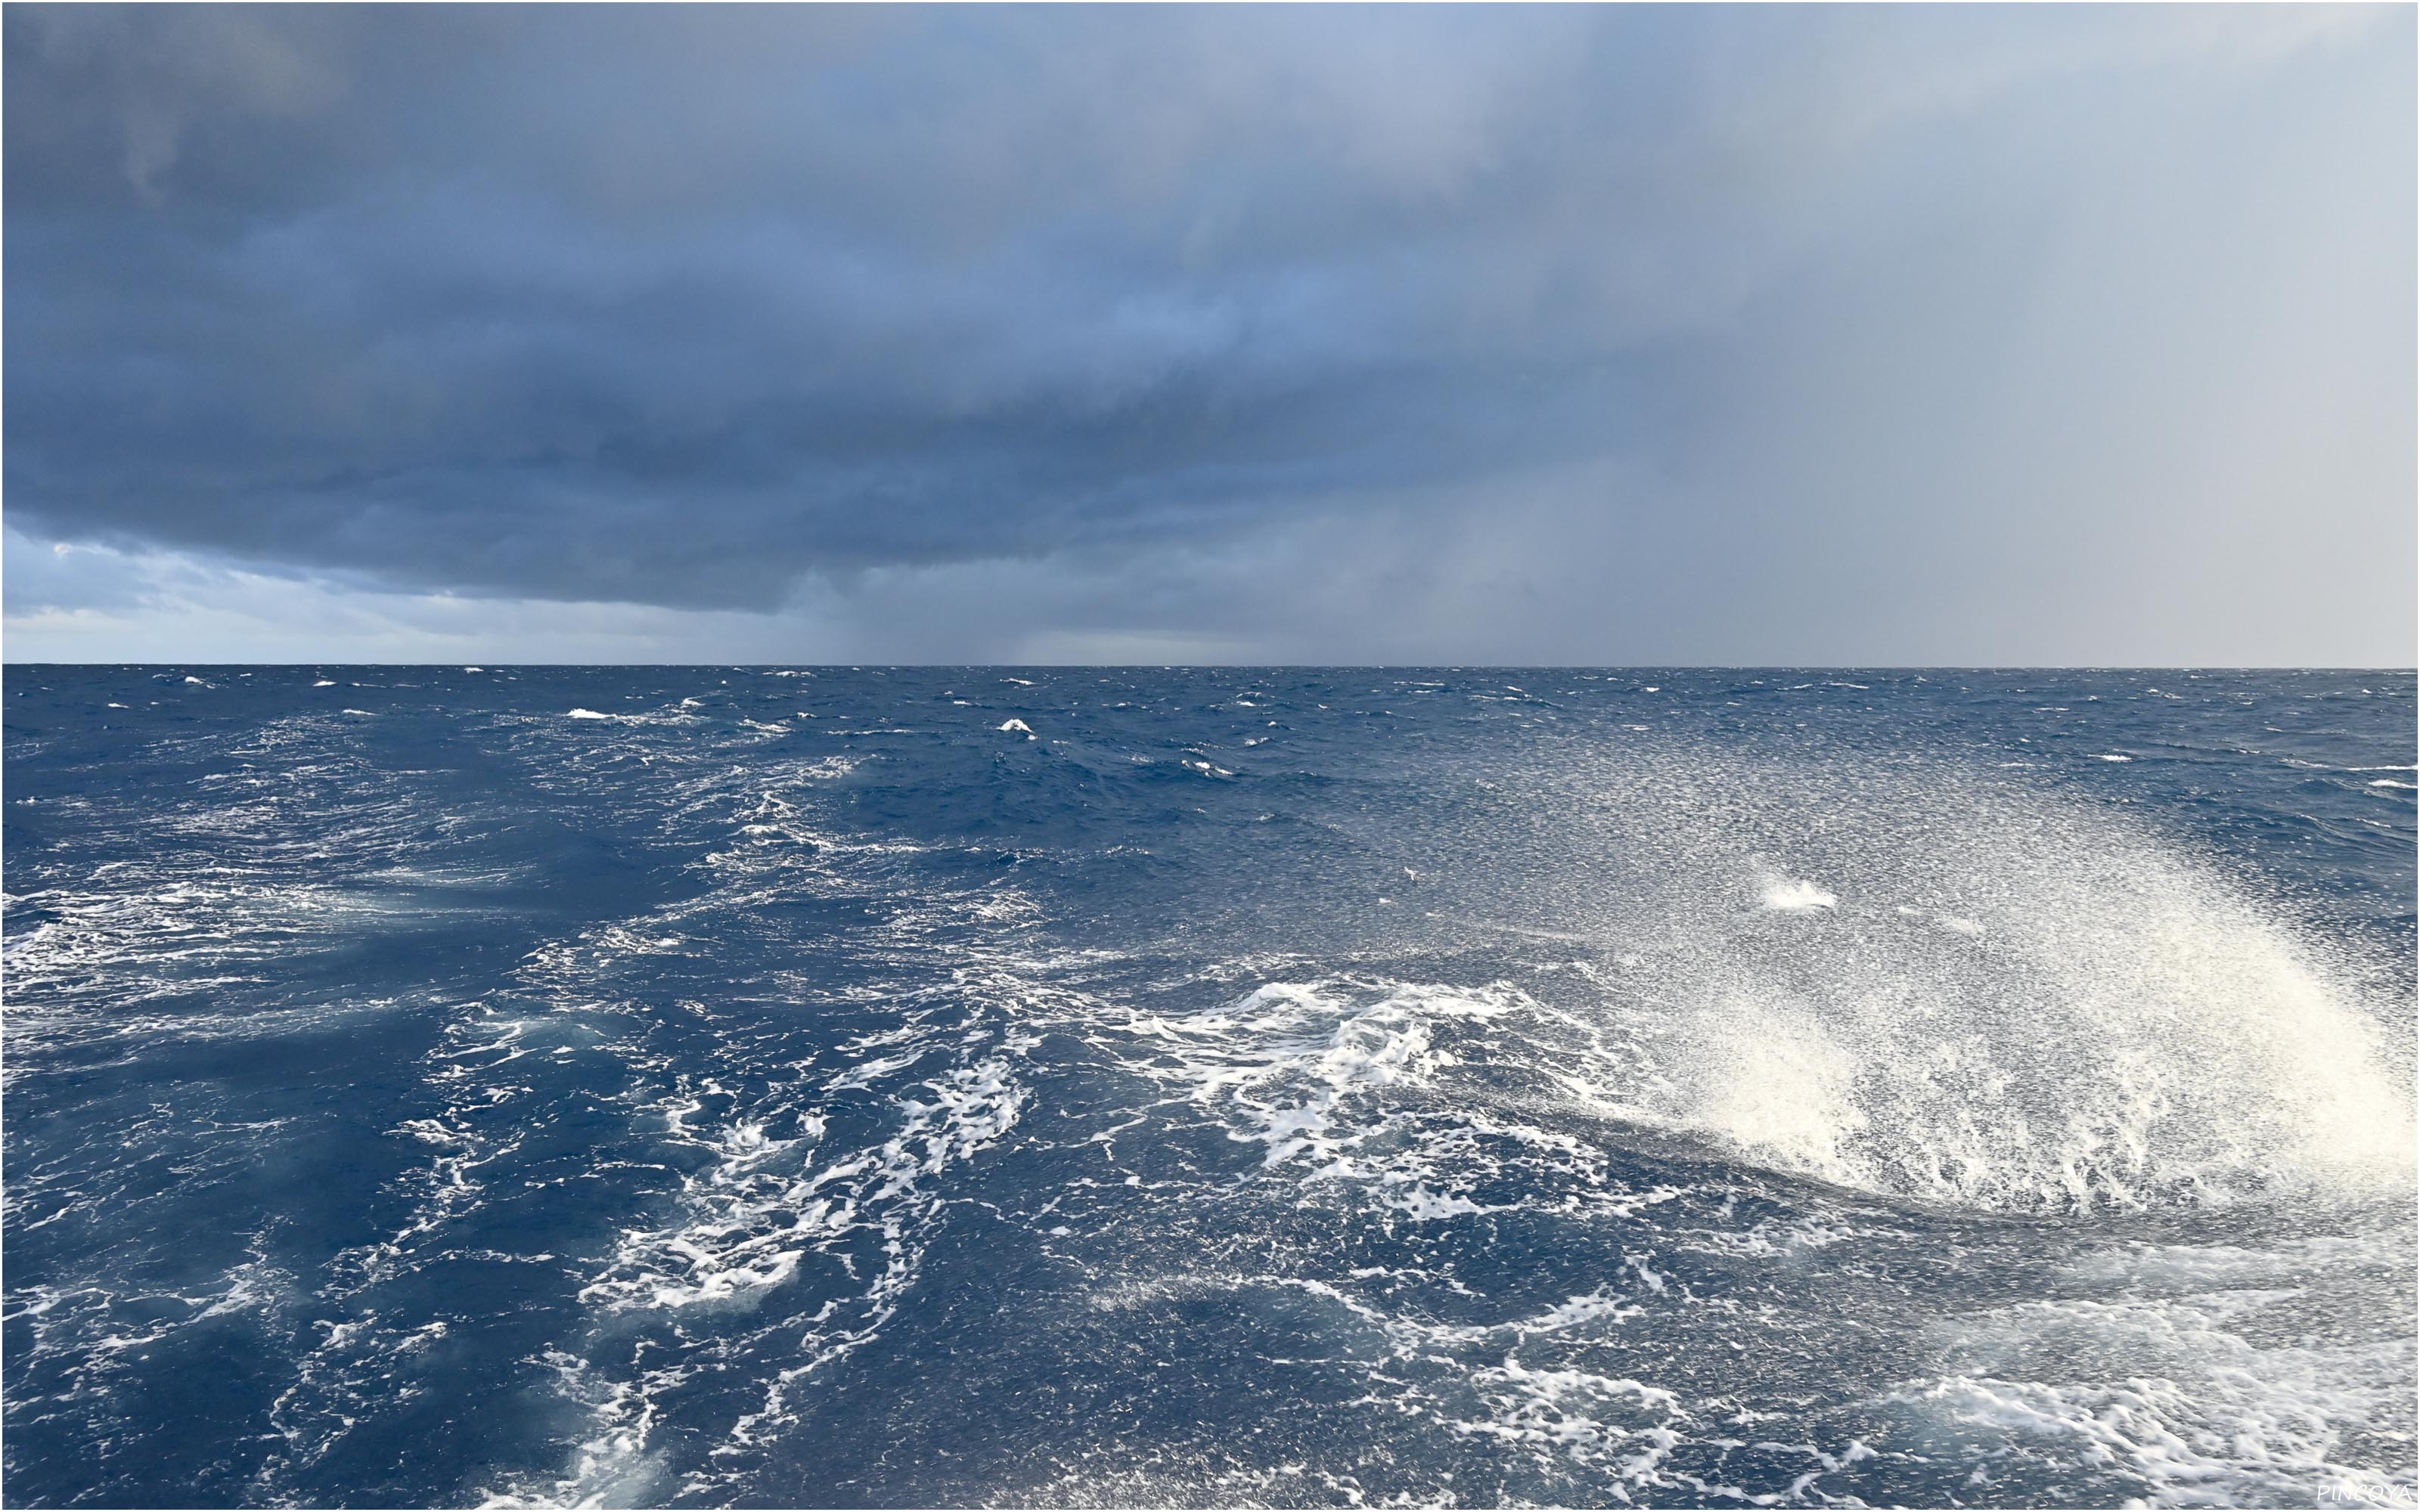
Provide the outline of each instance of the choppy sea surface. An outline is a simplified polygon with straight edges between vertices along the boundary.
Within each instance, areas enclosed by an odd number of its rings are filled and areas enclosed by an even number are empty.
[[[2414,685],[2412,673],[15,667],[6,676],[5,1300],[0,1490],[10,1504],[2409,1504],[2414,1502]]]

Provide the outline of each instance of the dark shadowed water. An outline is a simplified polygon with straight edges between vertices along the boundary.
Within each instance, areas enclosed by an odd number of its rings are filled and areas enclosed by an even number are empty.
[[[2412,1050],[2414,688],[2411,673],[20,668],[6,688],[5,1496],[10,1504],[2410,1504],[2414,1498]]]

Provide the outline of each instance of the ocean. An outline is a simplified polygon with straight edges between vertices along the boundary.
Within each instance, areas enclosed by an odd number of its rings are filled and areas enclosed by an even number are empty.
[[[2414,681],[2412,672],[889,668],[16,667],[5,680],[6,972],[0,1492],[10,1505],[2300,1505],[2414,1503]]]

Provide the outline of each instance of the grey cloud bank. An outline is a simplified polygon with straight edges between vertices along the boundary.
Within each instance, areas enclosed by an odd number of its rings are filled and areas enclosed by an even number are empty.
[[[10,8],[5,11],[7,655],[12,659],[754,659],[2392,664],[2413,660],[2415,127],[2410,8]]]

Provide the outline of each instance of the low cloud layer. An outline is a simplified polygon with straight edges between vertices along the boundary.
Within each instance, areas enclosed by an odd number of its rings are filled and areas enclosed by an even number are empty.
[[[610,659],[2411,662],[2414,594],[2413,20],[2409,8],[1321,8],[13,7],[6,12],[8,656],[325,657],[335,615],[362,656]]]

